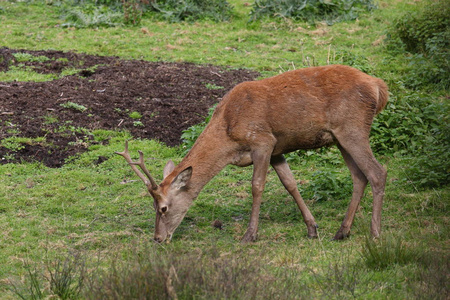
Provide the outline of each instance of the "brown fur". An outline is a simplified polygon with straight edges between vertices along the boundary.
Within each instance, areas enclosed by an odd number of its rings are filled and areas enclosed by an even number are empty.
[[[209,123],[189,153],[178,166],[174,167],[155,192],[159,194],[155,198],[155,207],[165,206],[169,209],[164,213],[166,233],[155,231],[155,239],[161,241],[172,234],[181,221],[178,217],[184,213],[206,183],[224,167],[229,164],[241,166],[254,165],[252,184],[253,203],[249,226],[242,241],[252,241],[256,239],[260,204],[269,165],[273,166],[283,184],[295,200],[303,215],[310,237],[317,236],[315,221],[298,192],[296,182],[282,154],[301,149],[312,149],[337,144],[351,172],[354,185],[353,196],[345,218],[335,238],[340,239],[348,236],[354,216],[368,181],[371,183],[374,196],[374,205],[371,231],[374,236],[378,236],[381,229],[381,208],[386,177],[386,172],[373,156],[369,144],[369,133],[374,116],[384,108],[389,97],[386,83],[348,66],[332,65],[294,70],[271,78],[239,84],[226,95],[216,109]],[[176,212],[177,216],[176,221],[171,221],[171,211],[179,206],[184,208]],[[180,186],[177,180],[185,183],[182,189],[174,193],[172,186]],[[189,180],[182,181],[178,178],[181,174]],[[160,214],[156,220],[162,219]]]

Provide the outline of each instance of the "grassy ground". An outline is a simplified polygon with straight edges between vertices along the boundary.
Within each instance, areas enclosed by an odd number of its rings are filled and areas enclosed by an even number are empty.
[[[371,214],[371,190],[367,189],[349,239],[342,242],[330,241],[344,217],[349,198],[348,192],[328,201],[306,200],[320,227],[318,240],[306,239],[306,230],[298,210],[272,171],[269,175],[261,211],[259,237],[256,243],[243,245],[238,242],[245,232],[251,208],[251,168],[228,167],[207,185],[176,232],[170,244],[156,245],[151,242],[154,214],[151,203],[140,181],[122,182],[136,178],[120,157],[111,154],[122,149],[128,133],[100,131],[93,134],[99,139],[105,136],[112,137],[108,146],[92,146],[90,151],[59,169],[50,169],[38,164],[0,165],[0,293],[6,298],[17,298],[19,294],[47,295],[53,293],[57,276],[70,279],[69,286],[76,289],[76,279],[83,273],[91,293],[82,297],[99,298],[114,290],[122,295],[139,295],[131,287],[137,282],[157,295],[171,295],[170,288],[182,299],[225,298],[261,298],[268,297],[286,299],[311,298],[337,299],[358,298],[447,298],[449,240],[448,187],[420,190],[408,180],[404,158],[394,155],[376,155],[389,172],[383,215],[383,238],[375,243],[367,238]],[[30,49],[54,49],[149,60],[186,61],[255,69],[267,76],[291,69],[316,64],[339,63],[348,58],[358,60],[359,67],[387,81],[396,98],[402,76],[406,69],[406,59],[388,54],[383,39],[392,20],[413,3],[406,1],[381,1],[379,9],[352,22],[315,26],[287,21],[247,23],[248,8],[243,1],[234,0],[237,14],[232,21],[218,24],[207,22],[172,24],[143,18],[141,26],[91,29],[62,28],[55,6],[32,3],[0,2],[0,46]],[[346,168],[334,150],[331,160],[309,156],[303,159],[292,156],[290,164],[297,179],[309,181],[315,171],[332,168],[351,181]],[[153,141],[132,141],[130,151],[142,150],[152,156],[150,171],[161,180],[163,166],[168,159],[181,160],[182,149],[166,147]],[[28,74],[0,74],[0,80],[41,80]],[[92,163],[100,156],[111,158],[99,166]],[[224,224],[220,231],[211,225],[217,219]]]

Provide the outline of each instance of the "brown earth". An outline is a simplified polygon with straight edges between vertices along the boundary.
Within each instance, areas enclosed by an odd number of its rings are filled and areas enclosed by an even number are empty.
[[[123,60],[116,57],[103,57],[69,52],[16,50],[0,47],[0,72],[5,72],[12,68],[27,68],[39,73],[54,74],[60,79],[44,82],[0,82],[0,163],[24,161],[39,161],[50,167],[60,167],[68,157],[87,150],[87,146],[96,143],[89,132],[96,129],[128,130],[135,138],[156,139],[170,146],[180,145],[182,131],[193,125],[203,121],[210,107],[221,100],[222,96],[235,85],[240,82],[256,78],[259,74],[255,71],[230,69],[207,65],[197,65],[190,63],[151,62],[139,60]],[[45,140],[16,144],[12,143],[10,137],[41,138],[45,136]],[[36,58],[21,63],[16,53],[28,53]],[[62,70],[74,70],[70,76],[61,76]]]

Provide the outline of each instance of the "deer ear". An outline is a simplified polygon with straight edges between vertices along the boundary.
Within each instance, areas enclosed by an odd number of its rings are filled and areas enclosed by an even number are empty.
[[[163,173],[163,177],[165,178],[174,170],[175,166],[172,160],[169,160],[164,168]]]
[[[192,167],[188,167],[177,175],[177,176],[172,182],[171,186],[176,189],[180,189],[185,187],[188,183],[192,175]]]

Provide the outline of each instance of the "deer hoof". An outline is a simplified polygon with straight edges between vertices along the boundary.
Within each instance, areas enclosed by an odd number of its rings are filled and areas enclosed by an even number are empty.
[[[247,231],[246,233],[241,240],[241,243],[248,243],[255,242],[257,238],[257,234],[251,231]]]
[[[317,228],[320,227],[316,224],[311,225],[313,226],[308,226],[308,238],[315,239],[313,238],[318,238]]]
[[[342,240],[349,237],[350,236],[350,232],[346,232],[346,233],[340,230],[339,230],[334,237],[333,240]]]

